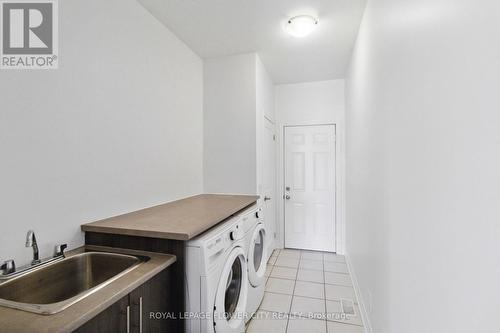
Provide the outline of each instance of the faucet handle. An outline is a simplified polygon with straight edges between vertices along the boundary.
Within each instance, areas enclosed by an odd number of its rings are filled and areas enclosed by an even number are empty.
[[[11,259],[11,260],[4,261],[0,266],[0,271],[1,275],[7,275],[15,272],[16,270],[16,268],[15,261]]]
[[[64,251],[67,247],[67,244],[60,244],[55,246],[54,258],[56,257],[63,256],[63,257],[65,256]]]

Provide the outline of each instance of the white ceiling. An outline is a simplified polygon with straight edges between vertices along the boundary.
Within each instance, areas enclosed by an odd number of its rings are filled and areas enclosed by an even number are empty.
[[[292,83],[344,78],[363,12],[366,0],[139,0],[140,3],[198,54],[204,58],[251,52],[257,52],[273,79],[276,83]],[[300,39],[289,36],[282,28],[287,19],[300,14],[309,14],[319,18],[319,25],[310,36]]]

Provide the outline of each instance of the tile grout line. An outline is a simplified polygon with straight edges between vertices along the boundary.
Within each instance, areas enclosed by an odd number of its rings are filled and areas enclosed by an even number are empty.
[[[323,277],[324,285],[323,283],[324,291],[324,297],[325,315],[325,332],[328,333],[328,323],[327,318],[328,314],[327,305],[326,286],[326,279],[325,268],[324,253],[323,256]]]
[[[279,295],[294,296],[296,295],[294,295],[283,293],[277,292],[275,291],[271,292],[269,291],[265,291],[266,293],[270,293]],[[315,300],[323,300],[323,298],[319,298],[307,296],[301,296],[297,295],[297,297],[305,298]],[[294,280],[290,280],[288,281],[292,281]],[[306,282],[308,281],[304,281],[302,282]],[[319,282],[318,284],[320,284]]]
[[[322,261],[322,270],[308,269],[304,270],[323,272],[323,280],[324,298],[323,298],[325,309],[325,315],[327,315],[327,311],[326,282],[326,275],[325,264],[326,262],[324,257],[325,253],[321,251],[322,255],[322,260],[308,259],[303,258],[304,251],[299,249],[298,265],[296,268],[295,279],[284,278],[280,277],[272,277],[275,279],[280,279],[285,280],[294,281],[294,285],[292,295],[289,295],[285,293],[273,292],[268,292],[272,294],[286,295],[291,296],[291,302],[289,307],[289,311],[287,317],[287,321],[284,333],[288,332],[291,315],[291,311],[293,303],[295,296],[297,282],[300,269],[302,261]],[[275,267],[279,267],[293,269],[295,268],[293,267],[275,265],[282,251],[279,251],[276,257],[275,263],[272,266],[270,273],[266,281],[266,285],[271,276],[272,271],[273,272]],[[331,285],[348,288],[353,288],[353,286],[348,286],[332,283],[327,284]],[[351,280],[350,274],[342,272],[333,272],[327,271],[330,273],[347,275]],[[326,331],[324,332],[328,333],[328,320],[325,318],[324,322]],[[301,296],[301,297],[318,300],[318,298],[305,296]],[[322,283],[311,281],[303,281],[310,283],[320,284]],[[356,326],[358,325],[347,323],[347,325],[352,326]],[[347,264],[344,262],[334,262],[340,264]],[[294,259],[293,257],[288,259]]]
[[[289,311],[287,317],[287,322],[285,330],[285,333],[287,333],[290,320],[291,312],[292,307],[295,295],[295,291],[296,287],[298,274],[302,255],[302,250],[299,254],[299,260],[295,279],[291,302],[289,307]]]

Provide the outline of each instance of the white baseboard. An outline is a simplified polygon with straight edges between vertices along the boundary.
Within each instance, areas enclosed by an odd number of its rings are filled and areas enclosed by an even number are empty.
[[[362,296],[359,286],[356,274],[351,262],[348,253],[345,254],[346,261],[348,268],[352,281],[354,289],[358,302],[359,307],[361,312],[362,320],[364,325],[365,333],[373,333],[373,331],[370,320],[368,316],[367,310],[365,304],[366,304]]]

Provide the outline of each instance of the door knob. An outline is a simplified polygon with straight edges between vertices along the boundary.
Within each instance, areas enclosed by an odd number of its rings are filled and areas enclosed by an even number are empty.
[[[290,195],[286,195],[285,198],[286,200],[290,200],[291,199]]]

